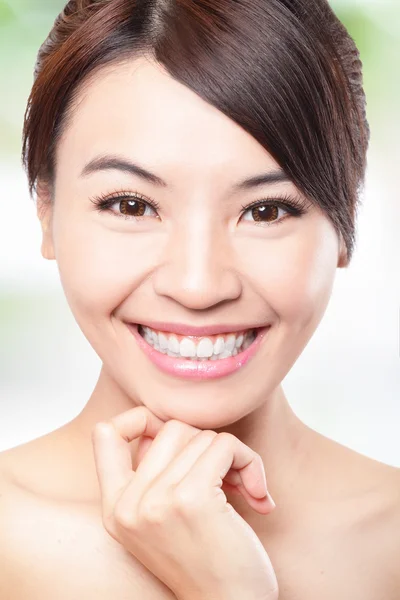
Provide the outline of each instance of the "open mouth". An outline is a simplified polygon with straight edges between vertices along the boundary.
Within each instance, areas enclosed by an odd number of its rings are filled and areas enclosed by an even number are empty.
[[[232,357],[242,353],[253,344],[260,330],[265,328],[258,328],[234,333],[200,337],[188,336],[183,336],[166,332],[156,331],[148,327],[137,325],[138,332],[147,343],[150,346],[160,353],[175,358],[186,359],[189,361],[198,361],[203,362],[220,360]]]
[[[191,380],[207,380],[224,377],[239,371],[256,356],[271,328],[271,324],[261,327],[212,336],[199,337],[190,335],[184,336],[165,331],[154,330],[146,326],[132,323],[126,323],[138,345],[149,360],[161,371],[171,376]]]

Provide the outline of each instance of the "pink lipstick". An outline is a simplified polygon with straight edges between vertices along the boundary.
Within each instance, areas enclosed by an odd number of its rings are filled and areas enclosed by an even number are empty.
[[[176,358],[160,352],[146,341],[139,332],[137,324],[127,323],[127,325],[142,350],[151,361],[155,365],[162,371],[171,375],[182,378],[196,380],[202,380],[218,378],[231,374],[239,370],[250,360],[254,357],[271,326],[262,327],[255,330],[256,336],[253,342],[244,350],[234,356],[204,361],[178,357]]]

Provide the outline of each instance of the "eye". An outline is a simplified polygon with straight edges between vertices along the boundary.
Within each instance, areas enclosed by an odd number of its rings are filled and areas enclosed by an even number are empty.
[[[110,195],[101,195],[89,199],[94,204],[97,211],[101,213],[106,211],[111,213],[118,217],[140,220],[145,217],[152,216],[152,211],[155,212],[159,209],[159,205],[155,200],[145,197],[138,193],[129,193],[125,191],[121,191]]]
[[[259,226],[269,226],[282,223],[288,216],[299,217],[306,213],[308,209],[308,202],[307,200],[288,195],[284,195],[279,198],[269,199],[263,199],[242,207],[243,211],[242,215],[243,220],[252,222]],[[152,216],[152,212],[159,210],[160,206],[155,200],[144,196],[137,192],[133,193],[122,190],[109,195],[101,195],[89,199],[95,205],[95,209],[99,212],[109,212],[117,216],[128,220],[133,219],[139,221],[146,217]],[[279,210],[286,212],[286,217],[279,218]],[[249,219],[243,217],[249,212]]]
[[[281,197],[274,199],[263,199],[246,206],[241,206],[244,210],[242,217],[249,213],[250,219],[243,218],[243,220],[252,222],[259,226],[268,226],[281,224],[287,218],[291,216],[295,217],[299,217],[307,212],[308,201],[287,195]],[[286,212],[287,216],[279,219],[279,210]]]

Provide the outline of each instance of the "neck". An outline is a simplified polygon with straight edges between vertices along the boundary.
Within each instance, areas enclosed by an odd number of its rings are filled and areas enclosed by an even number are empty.
[[[264,465],[268,488],[277,506],[271,514],[266,516],[255,512],[240,495],[228,495],[228,500],[239,514],[247,521],[253,525],[256,531],[267,524],[273,528],[283,512],[283,506],[295,508],[300,498],[306,498],[307,489],[312,489],[312,481],[315,477],[315,453],[312,448],[318,434],[303,423],[295,414],[288,403],[281,386],[278,386],[262,405],[238,421],[228,426],[214,429],[218,433],[225,431],[234,435],[260,455]],[[100,498],[91,440],[91,431],[97,421],[105,421],[139,404],[130,399],[103,368],[91,397],[81,413],[66,426],[66,430],[71,438],[82,469],[86,467],[85,490],[81,489],[82,494],[93,499]],[[138,441],[134,440],[131,444],[132,464],[136,464],[135,459]]]

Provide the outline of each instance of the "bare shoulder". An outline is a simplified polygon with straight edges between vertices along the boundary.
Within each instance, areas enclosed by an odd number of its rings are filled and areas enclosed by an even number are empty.
[[[15,488],[0,465],[0,589],[2,598],[12,598],[16,600],[22,599],[23,595],[21,587],[22,575],[26,573],[23,568],[21,560],[22,556],[21,550],[15,542],[15,529],[18,522],[15,516],[19,513],[18,504],[18,496],[15,492]]]
[[[112,539],[108,539],[105,533],[99,526],[95,514],[81,506],[41,493],[42,488],[37,473],[41,474],[45,460],[35,440],[0,453],[0,580],[1,598],[11,598],[15,600],[57,597],[61,599],[79,596],[77,586],[81,586],[84,597],[88,589],[93,591],[97,588],[95,570],[100,566],[106,574],[105,561],[110,552]],[[99,592],[97,598],[104,598]]]
[[[41,473],[44,457],[38,455],[38,442],[34,440],[0,453],[0,596],[5,599],[22,600],[28,598],[35,600],[44,597],[67,598],[69,586],[67,572],[72,575],[70,570],[75,558],[79,562],[79,554],[85,543],[78,543],[79,520],[73,506],[68,506],[41,495],[31,484],[37,480],[37,473]],[[71,553],[70,541],[75,538],[76,551]],[[85,536],[85,519],[81,518],[81,532]],[[65,583],[62,592],[57,589],[63,579]],[[69,568],[61,567],[69,562]]]
[[[67,600],[74,598],[95,598],[99,600],[139,597],[145,600],[156,598],[171,600],[175,597],[162,583],[108,534],[103,527],[101,519],[101,507],[90,503],[77,501],[75,497],[63,496],[58,485],[54,483],[55,493],[51,493],[51,476],[54,470],[46,468],[46,456],[43,451],[43,442],[34,441],[0,453],[0,596],[2,600],[41,600],[46,597]]]
[[[400,469],[368,458],[366,463],[370,466],[371,484],[370,493],[365,496],[371,500],[365,503],[365,510],[360,502],[359,512],[360,518],[354,520],[355,526],[353,531],[358,542],[360,556],[364,557],[366,565],[370,565],[369,569],[376,581],[380,586],[380,592],[386,600],[398,600],[400,594]]]
[[[397,547],[400,553],[400,468],[395,467],[346,448],[346,454],[342,455],[338,464],[343,467],[346,462],[348,468],[343,487],[347,487],[354,492],[350,497],[354,517],[353,522],[355,527],[367,536],[381,536],[381,541],[386,542],[383,547],[390,545],[393,551]],[[354,481],[354,487],[350,484]]]
[[[376,538],[377,542],[376,553],[380,555],[380,547],[383,549],[382,557],[386,572],[387,598],[400,598],[400,492],[400,469],[393,468],[388,489],[388,501],[387,505],[380,515],[376,522]]]
[[[379,597],[389,600],[399,600],[400,593],[400,469],[375,459],[335,442],[323,440],[324,458],[331,482],[327,488],[332,497],[328,512],[332,515],[329,527],[330,539],[338,541],[331,564],[336,566],[336,560],[356,578],[355,585],[360,586],[362,581],[368,581],[370,592],[374,598]]]

